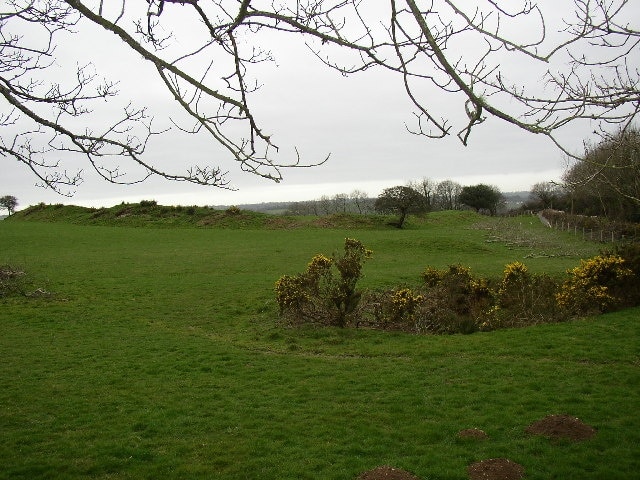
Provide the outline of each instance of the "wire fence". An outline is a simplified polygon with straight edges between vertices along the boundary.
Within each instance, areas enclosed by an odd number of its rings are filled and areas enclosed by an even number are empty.
[[[620,222],[611,222],[601,217],[593,217],[577,215],[570,215],[563,212],[551,210],[545,210],[539,214],[541,221],[551,228],[571,233],[577,236],[581,236],[584,240],[605,243],[635,243],[640,242],[640,224]]]

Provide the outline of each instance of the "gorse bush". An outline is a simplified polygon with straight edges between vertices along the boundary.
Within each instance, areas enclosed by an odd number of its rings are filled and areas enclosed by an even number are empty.
[[[225,210],[226,215],[232,215],[230,216],[240,215],[242,212],[242,210],[238,207],[234,205],[229,207]]]
[[[358,240],[346,238],[344,248],[344,253],[340,255],[335,254],[330,258],[320,254],[314,256],[304,272],[295,276],[284,275],[275,284],[276,299],[280,308],[280,315],[293,323],[310,322],[343,327],[347,325],[361,298],[361,293],[355,288],[362,275],[362,268],[365,261],[371,257],[372,252],[364,247]]]
[[[619,245],[611,252],[605,252],[604,255],[615,255],[621,257],[624,261],[625,267],[631,270],[632,274],[624,283],[624,294],[621,300],[621,307],[627,307],[640,305],[640,243],[628,243]]]
[[[421,276],[424,282],[424,301],[417,309],[415,330],[419,332],[446,333],[471,333],[477,330],[492,302],[494,294],[488,284],[487,280],[474,276],[469,268],[459,265],[452,265],[445,269],[438,270],[428,266]]]
[[[516,261],[506,265],[496,293],[496,301],[486,321],[482,326],[483,329],[490,329],[531,325],[539,323],[555,321],[559,319],[559,309],[554,297],[558,286],[556,281],[546,275],[532,274],[524,264]]]
[[[345,239],[344,255],[329,258],[321,254],[314,256],[304,272],[295,276],[283,276],[276,283],[276,296],[281,315],[293,323],[310,322],[341,327],[352,326],[437,334],[468,333],[560,321],[578,315],[607,311],[640,303],[640,282],[637,275],[640,270],[640,248],[629,248],[623,252],[630,260],[625,260],[621,255],[605,254],[581,261],[580,265],[568,271],[568,278],[562,283],[546,275],[531,273],[525,264],[516,261],[506,265],[500,278],[490,279],[474,276],[470,269],[461,265],[451,265],[443,270],[428,266],[421,275],[422,283],[416,287],[403,286],[381,291],[359,292],[356,287],[364,263],[372,254],[358,240]],[[632,295],[626,295],[631,287]]]
[[[616,255],[600,255],[587,260],[581,260],[580,265],[568,271],[569,277],[562,285],[556,296],[559,305],[573,313],[607,312],[620,307],[623,303],[623,298],[626,282],[634,276],[632,270],[626,267],[624,258]]]
[[[377,292],[373,291],[364,293],[360,306],[357,312],[357,325],[361,326],[365,325],[372,328],[378,328],[390,330],[400,330],[409,331],[413,329],[415,322],[415,316],[418,306],[424,302],[424,296],[408,288],[402,287],[395,289]]]

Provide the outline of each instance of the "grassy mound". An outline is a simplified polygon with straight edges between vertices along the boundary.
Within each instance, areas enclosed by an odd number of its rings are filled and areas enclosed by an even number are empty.
[[[318,228],[385,228],[387,217],[374,215],[337,214],[319,217],[315,216],[308,217],[273,215],[230,207],[225,210],[217,210],[209,207],[191,206],[167,206],[159,205],[154,201],[143,201],[139,203],[124,203],[108,208],[93,208],[58,204],[54,205],[38,204],[17,212],[8,219],[12,221],[25,221],[58,222],[86,225],[168,228],[191,227],[246,229],[264,228],[271,229]]]

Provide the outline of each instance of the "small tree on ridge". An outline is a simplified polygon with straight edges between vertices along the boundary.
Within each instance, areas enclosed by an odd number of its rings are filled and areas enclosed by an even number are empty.
[[[8,210],[9,216],[11,216],[14,212],[18,204],[17,198],[15,196],[7,195],[0,198],[0,207]]]
[[[379,196],[375,203],[375,211],[382,213],[398,213],[400,216],[397,222],[391,223],[398,228],[402,228],[406,219],[407,214],[413,211],[418,211],[421,203],[422,197],[419,192],[410,187],[404,186],[396,186],[385,189]]]

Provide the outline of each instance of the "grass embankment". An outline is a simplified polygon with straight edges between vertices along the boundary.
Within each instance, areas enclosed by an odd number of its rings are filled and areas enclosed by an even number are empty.
[[[361,472],[384,463],[404,468],[423,478],[464,479],[469,462],[504,456],[524,465],[529,479],[626,478],[640,470],[636,449],[640,441],[637,309],[568,323],[466,336],[433,337],[360,330],[282,328],[277,326],[272,283],[283,273],[298,273],[315,253],[339,249],[345,236],[359,238],[375,255],[365,268],[363,286],[374,287],[415,281],[423,266],[461,263],[482,274],[499,274],[505,263],[520,259],[533,269],[559,274],[598,248],[541,228],[534,219],[484,220],[469,214],[438,214],[415,223],[411,230],[379,229],[356,230],[299,228],[294,230],[149,229],[96,227],[16,221],[0,223],[0,263],[16,263],[29,273],[32,284],[57,294],[50,298],[1,298],[0,379],[0,478],[100,478],[353,479]],[[523,433],[527,425],[552,412],[576,415],[599,430],[595,439],[581,443],[555,443]],[[457,430],[472,427],[484,429],[492,439],[480,443],[455,439]]]
[[[31,206],[14,214],[9,220],[48,222],[60,222],[84,225],[166,228],[206,228],[210,227],[240,229],[272,229],[309,227],[316,228],[376,228],[382,226],[389,219],[385,216],[371,215],[367,216],[346,214],[336,214],[322,217],[314,216],[303,217],[297,216],[273,215],[230,207],[224,210],[198,206],[167,206],[159,205],[154,201],[143,201],[139,203],[124,203],[107,208],[94,208],[78,206],[66,206],[61,204],[49,205],[43,203]]]

